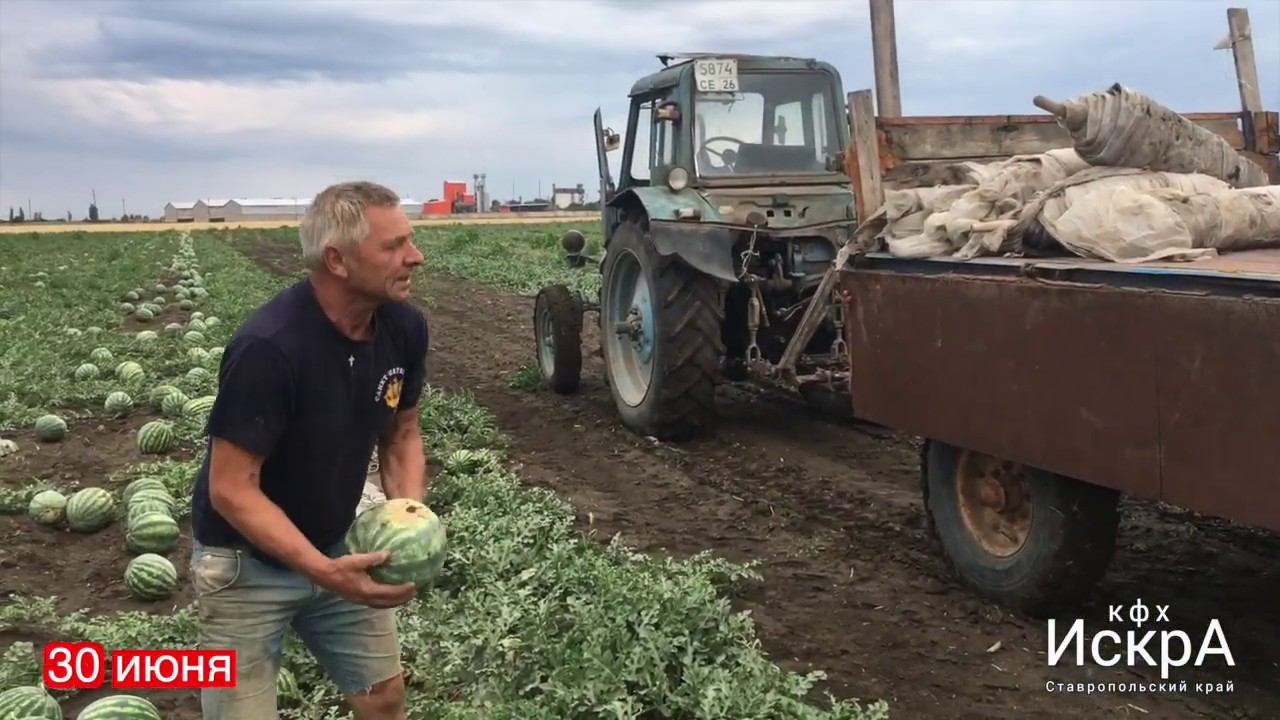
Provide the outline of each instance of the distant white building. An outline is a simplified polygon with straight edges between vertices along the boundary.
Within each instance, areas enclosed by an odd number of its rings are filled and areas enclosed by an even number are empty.
[[[581,205],[586,203],[585,190],[582,184],[579,184],[575,187],[558,187],[553,185],[552,194],[552,203],[557,210],[565,210],[574,205]]]
[[[225,221],[242,221],[300,220],[311,203],[311,199],[295,198],[235,198],[225,202],[223,217]]]
[[[272,198],[209,198],[196,201],[171,201],[165,205],[165,222],[193,222],[276,221],[300,221],[312,202],[311,198],[276,197]],[[401,198],[400,207],[411,220],[423,218],[423,201],[411,198]]]
[[[213,222],[220,222],[225,220],[226,206],[231,200],[227,198],[211,198],[198,201],[197,206],[197,213],[202,212],[207,220]]]
[[[164,209],[165,222],[193,222],[195,219],[195,207],[198,203],[194,201],[172,201],[167,203]]]
[[[400,203],[401,209],[410,220],[423,218],[423,202],[410,198],[401,198]]]

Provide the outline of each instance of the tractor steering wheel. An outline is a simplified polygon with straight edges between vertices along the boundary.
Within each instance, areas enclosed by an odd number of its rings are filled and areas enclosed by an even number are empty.
[[[717,166],[712,165],[716,169],[725,169],[729,167],[729,163],[724,159],[723,154],[725,151],[718,152],[709,148],[708,145],[714,142],[723,141],[727,141],[735,143],[740,146],[744,141],[735,137],[727,136],[714,136],[704,140],[701,144],[698,151],[700,154],[713,155],[721,160],[721,165]]]

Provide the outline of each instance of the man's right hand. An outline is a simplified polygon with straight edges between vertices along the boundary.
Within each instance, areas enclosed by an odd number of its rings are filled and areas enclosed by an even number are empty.
[[[411,583],[396,585],[378,583],[368,573],[368,569],[386,562],[390,555],[385,552],[344,555],[331,561],[316,580],[318,584],[350,601],[375,608],[394,608],[405,604],[415,596],[417,588]]]

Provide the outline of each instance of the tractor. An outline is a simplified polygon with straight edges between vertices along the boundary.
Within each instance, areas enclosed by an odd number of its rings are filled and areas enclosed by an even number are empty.
[[[584,315],[596,312],[605,377],[623,423],[631,432],[675,442],[695,437],[714,425],[716,386],[725,382],[756,382],[794,392],[824,411],[850,416],[849,369],[834,269],[838,253],[852,240],[857,224],[851,181],[842,165],[849,134],[841,77],[833,66],[813,59],[732,54],[687,53],[658,55],[662,68],[632,86],[625,139],[604,125],[599,107],[593,116],[600,184],[603,251],[599,258],[586,255],[584,234],[572,229],[561,238],[567,264],[574,269],[594,265],[602,275],[598,295],[591,299],[561,283],[542,288],[536,297],[534,312],[538,365],[545,382],[558,393],[575,393],[580,383]],[[607,155],[622,150],[616,184]]]

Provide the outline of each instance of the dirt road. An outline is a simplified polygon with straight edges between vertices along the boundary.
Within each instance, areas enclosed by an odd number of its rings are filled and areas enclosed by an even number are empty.
[[[615,532],[636,548],[684,556],[707,549],[735,561],[758,560],[764,580],[734,602],[753,613],[764,647],[779,664],[796,670],[823,669],[830,675],[823,688],[839,696],[888,699],[897,718],[1280,718],[1280,575],[1275,570],[1280,538],[1146,503],[1128,503],[1118,552],[1093,604],[1082,611],[1091,633],[1106,626],[1108,603],[1167,605],[1169,620],[1156,630],[1182,628],[1192,639],[1191,662],[1170,672],[1169,681],[1186,680],[1188,692],[1066,693],[1045,689],[1055,682],[1161,682],[1159,667],[1075,667],[1070,657],[1056,667],[1047,666],[1048,624],[1010,614],[953,584],[929,541],[921,512],[916,439],[819,419],[795,401],[726,386],[720,393],[721,424],[711,437],[676,446],[657,443],[624,431],[616,418],[598,356],[585,358],[582,390],[571,397],[513,389],[508,382],[521,366],[533,364],[532,299],[503,294],[464,280],[429,274],[417,290],[427,297],[432,345],[428,382],[445,389],[469,391],[495,414],[527,482],[551,488],[578,508],[580,525],[606,539]],[[1210,621],[1219,619],[1236,666],[1211,655],[1200,668],[1192,665]],[[294,248],[254,243],[250,252],[269,268],[296,269]],[[1231,683],[1232,693],[1196,694],[1196,683]],[[1159,651],[1159,634],[1147,649]]]

